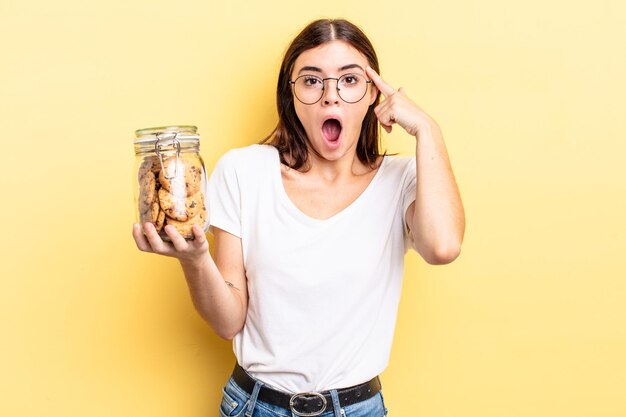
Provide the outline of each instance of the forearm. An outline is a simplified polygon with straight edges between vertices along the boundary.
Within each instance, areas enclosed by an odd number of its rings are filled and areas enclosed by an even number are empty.
[[[219,336],[225,339],[231,339],[242,327],[245,320],[245,312],[240,297],[235,293],[236,289],[227,284],[212,258],[207,251],[207,255],[197,262],[180,262],[185,276],[193,303],[198,312],[212,327]]]
[[[416,174],[417,178],[415,208],[413,216],[413,235],[417,250],[427,260],[431,263],[449,263],[459,255],[465,228],[465,217],[462,202],[449,159],[441,130],[436,122],[431,120],[425,127],[421,128],[416,136]]]

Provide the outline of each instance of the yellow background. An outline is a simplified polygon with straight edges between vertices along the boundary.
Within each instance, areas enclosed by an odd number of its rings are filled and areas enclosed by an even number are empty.
[[[319,17],[347,17],[362,27],[377,48],[385,80],[396,88],[400,86],[441,125],[465,204],[468,225],[461,257],[451,265],[434,267],[410,253],[390,365],[382,376],[389,416],[468,417],[626,417],[626,276],[625,272],[626,152],[626,6],[620,0],[422,1],[215,2],[184,0],[34,1],[0,0],[0,105],[1,171],[0,416],[216,416],[221,388],[235,362],[229,342],[218,339],[193,310],[177,261],[139,253],[131,239],[133,148],[134,129],[167,124],[196,124],[202,137],[202,154],[210,170],[225,150],[259,141],[275,125],[274,88],[281,56],[291,38],[309,21]],[[385,136],[389,150],[409,154],[415,142],[401,131]]]

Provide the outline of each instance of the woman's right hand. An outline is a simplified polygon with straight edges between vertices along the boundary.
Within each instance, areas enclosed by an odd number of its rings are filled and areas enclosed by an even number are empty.
[[[183,263],[194,264],[201,263],[206,256],[210,256],[208,249],[208,242],[202,228],[198,225],[194,225],[192,229],[194,236],[194,240],[186,240],[172,225],[167,225],[163,228],[172,242],[166,242],[160,237],[153,224],[148,222],[143,225],[143,231],[139,224],[135,223],[133,226],[133,236],[139,250],[177,258]]]

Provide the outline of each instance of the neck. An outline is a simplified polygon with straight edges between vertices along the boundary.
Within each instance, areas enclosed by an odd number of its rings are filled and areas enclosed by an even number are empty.
[[[352,149],[337,160],[329,160],[320,156],[311,150],[309,150],[309,169],[306,175],[312,175],[320,177],[327,181],[339,181],[348,178],[365,174],[371,171],[371,168],[365,165],[361,162],[356,154],[356,149]]]

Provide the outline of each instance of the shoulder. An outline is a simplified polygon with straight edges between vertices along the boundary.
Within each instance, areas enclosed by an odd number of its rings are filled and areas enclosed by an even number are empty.
[[[384,171],[387,176],[398,176],[403,177],[407,175],[415,175],[415,171],[416,163],[415,157],[410,156],[390,155],[386,155],[384,158],[383,163],[385,166]]]
[[[259,144],[255,144],[239,148],[234,148],[226,152],[218,161],[217,167],[224,169],[239,171],[245,171],[257,168],[261,166],[265,166],[276,158],[277,152],[276,148],[270,145]]]
[[[277,149],[270,145],[260,144],[255,144],[239,148],[234,148],[225,153],[220,159],[233,163],[243,164],[257,161],[260,159],[268,159],[277,154]]]
[[[217,184],[229,184],[230,187],[238,187],[242,189],[252,190],[267,182],[271,177],[273,171],[272,167],[276,166],[278,159],[278,151],[272,145],[264,145],[257,144],[239,148],[233,148],[220,157],[211,174],[210,182]]]

